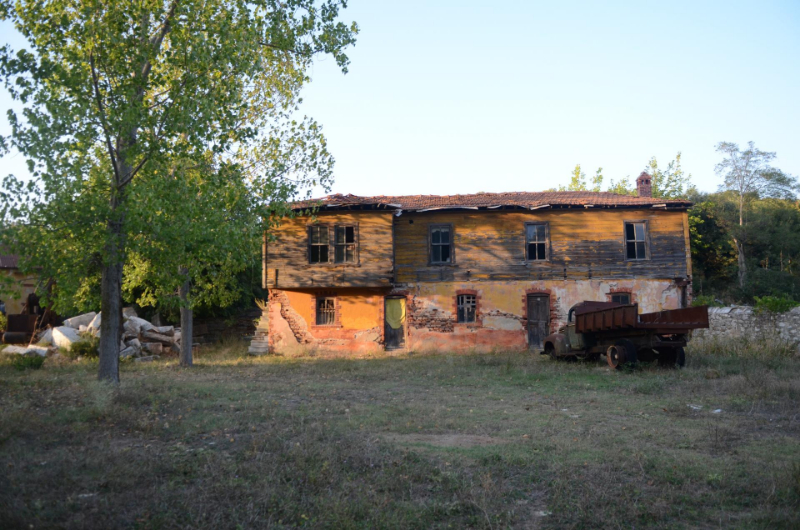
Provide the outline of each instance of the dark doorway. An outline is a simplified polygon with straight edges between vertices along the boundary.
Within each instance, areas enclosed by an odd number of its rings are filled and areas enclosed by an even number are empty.
[[[541,350],[543,346],[543,339],[548,335],[550,312],[548,295],[538,295],[534,294],[527,297],[527,305],[528,339],[529,349],[534,350]]]
[[[385,348],[388,350],[401,348],[405,347],[406,298],[385,298],[385,321],[384,325],[385,331]]]

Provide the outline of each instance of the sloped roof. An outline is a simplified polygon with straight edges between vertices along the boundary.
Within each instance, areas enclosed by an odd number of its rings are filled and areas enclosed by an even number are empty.
[[[685,209],[691,206],[691,201],[621,195],[608,192],[564,191],[552,192],[525,192],[485,193],[456,195],[362,196],[335,194],[323,198],[297,202],[292,207],[296,210],[317,207],[322,210],[333,209],[395,209],[411,211],[419,211],[445,209],[488,209],[517,208],[521,209],[593,207],[600,208],[644,208],[651,207],[675,209]]]

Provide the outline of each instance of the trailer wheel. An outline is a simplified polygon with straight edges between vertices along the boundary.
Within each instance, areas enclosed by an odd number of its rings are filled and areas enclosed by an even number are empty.
[[[668,349],[659,350],[658,360],[658,364],[672,368],[678,367],[679,368],[683,368],[686,364],[686,351],[682,348],[672,348]]]
[[[545,344],[544,352],[543,353],[549,356],[552,360],[556,360],[557,358],[554,346],[553,344],[549,342]]]
[[[677,367],[681,368],[685,366],[685,351],[683,347],[678,348],[662,349],[659,350],[659,363],[661,366],[672,367]]]
[[[636,349],[635,345],[630,341],[626,339],[623,339],[618,341],[613,345],[609,347],[606,353],[607,362],[611,368],[618,369],[626,364],[634,364],[637,362]]]

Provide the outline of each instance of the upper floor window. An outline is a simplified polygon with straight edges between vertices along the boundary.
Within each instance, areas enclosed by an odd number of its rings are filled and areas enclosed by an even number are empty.
[[[452,250],[452,225],[432,225],[430,228],[430,259],[431,263],[450,263],[453,261]]]
[[[357,226],[334,226],[332,235],[330,226],[324,225],[309,226],[309,238],[308,242],[309,248],[309,263],[315,264],[328,263],[332,260],[335,263],[355,263],[357,259]],[[330,239],[333,234],[333,240]]]
[[[525,225],[526,231],[526,259],[529,261],[542,261],[547,260],[547,247],[548,227],[546,223],[529,223]]]
[[[462,323],[474,323],[476,320],[477,296],[465,294],[463,295],[457,295],[457,322]]]
[[[335,226],[335,240],[334,261],[337,263],[354,263],[356,251],[356,230],[354,226]]]
[[[647,260],[646,237],[646,222],[625,222],[625,229],[626,253],[626,259],[631,260]]]
[[[320,225],[309,227],[309,263],[327,263],[329,260],[328,249],[329,251],[329,231],[328,226]]]

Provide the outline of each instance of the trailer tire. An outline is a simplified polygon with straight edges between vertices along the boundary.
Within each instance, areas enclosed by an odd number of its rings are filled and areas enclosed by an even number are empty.
[[[685,366],[685,351],[683,347],[676,348],[664,349],[659,350],[659,364],[662,366],[674,368],[675,367],[681,368]]]
[[[636,364],[637,360],[636,349],[635,345],[629,340],[625,339],[621,339],[607,349],[606,355],[607,361],[610,367],[615,369],[619,369],[626,364]]]

